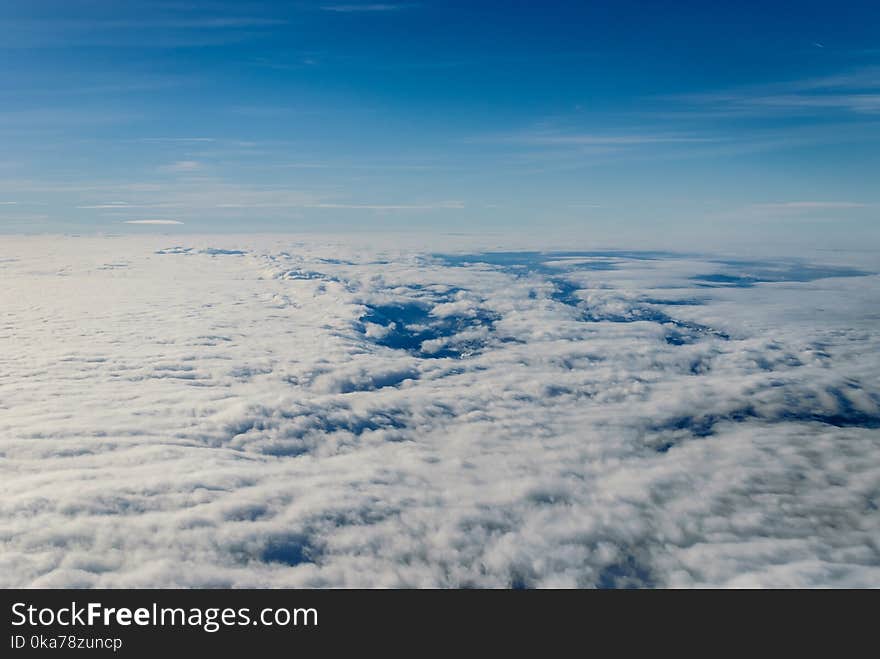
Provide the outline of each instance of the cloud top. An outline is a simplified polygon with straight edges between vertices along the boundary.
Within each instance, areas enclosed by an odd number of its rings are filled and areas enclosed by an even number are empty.
[[[201,237],[140,235],[108,238],[16,237],[6,241],[0,271],[16,285],[0,289],[5,324],[0,337],[0,454],[0,586],[56,587],[422,587],[873,586],[880,577],[880,460],[879,276],[853,264],[639,251],[475,248],[472,239],[445,237],[416,245],[388,239]]]

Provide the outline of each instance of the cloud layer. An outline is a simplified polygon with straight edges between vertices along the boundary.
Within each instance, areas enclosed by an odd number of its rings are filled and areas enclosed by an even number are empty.
[[[764,262],[651,252],[481,252],[323,239],[140,238],[11,238],[3,244],[0,344],[0,586],[152,586],[474,586],[497,587],[744,586],[871,586],[880,581],[880,338],[878,277],[859,268],[803,262]]]

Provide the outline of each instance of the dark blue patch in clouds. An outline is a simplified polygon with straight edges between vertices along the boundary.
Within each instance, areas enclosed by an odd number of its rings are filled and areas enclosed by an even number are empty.
[[[368,306],[369,311],[361,317],[361,322],[377,324],[387,329],[387,334],[374,340],[378,345],[406,351],[424,358],[459,358],[477,351],[483,347],[483,340],[452,341],[450,345],[435,351],[428,351],[423,348],[423,342],[439,339],[451,339],[461,332],[485,326],[491,327],[500,317],[495,313],[478,309],[471,315],[452,315],[437,317],[430,314],[434,305],[424,302],[411,302],[386,305]]]
[[[308,541],[307,537],[297,534],[291,534],[274,538],[267,542],[259,556],[263,562],[274,563],[279,563],[291,566],[314,562],[319,553]]]
[[[606,566],[600,571],[595,584],[598,589],[623,589],[652,588],[656,586],[652,578],[650,569],[631,555],[628,555],[620,561]]]
[[[509,588],[512,590],[524,590],[529,589],[529,579],[525,574],[515,571],[510,576]]]
[[[825,391],[834,399],[837,405],[837,409],[832,411],[806,411],[802,412],[795,407],[782,413],[780,417],[784,420],[805,421],[815,421],[839,427],[858,427],[870,429],[880,428],[880,413],[869,413],[856,408],[840,388],[830,388]],[[874,401],[875,405],[880,404],[880,396],[868,394]],[[859,385],[850,384],[849,387],[853,389],[861,389]]]
[[[467,254],[433,254],[447,266],[460,267],[482,264],[497,266],[516,272],[533,272],[545,274],[557,274],[561,271],[594,270],[618,270],[620,260],[632,260],[641,261],[680,258],[693,255],[659,251],[596,250],[592,251],[564,251],[542,252],[536,251],[490,252]],[[702,274],[691,277],[694,281],[703,282],[703,286],[720,286],[749,287],[757,283],[790,281],[807,282],[822,278],[867,276],[872,273],[848,267],[838,266],[810,265],[798,262],[782,262],[751,260],[732,260],[718,259],[711,261],[725,267],[723,272]],[[684,301],[665,300],[645,301],[650,303],[663,304],[689,304]],[[583,262],[578,259],[592,259]]]
[[[193,252],[193,248],[187,248],[179,246],[173,246],[175,247],[166,248],[158,250],[154,253],[159,255],[174,254],[187,255]]]
[[[725,333],[701,324],[678,320],[651,306],[635,303],[623,313],[612,313],[589,307],[576,293],[580,287],[564,279],[553,279],[554,291],[550,294],[550,298],[563,304],[577,308],[582,312],[582,319],[586,322],[613,322],[617,323],[652,322],[662,325],[667,329],[664,339],[669,345],[683,345],[693,343],[701,338],[708,336],[728,340],[729,336]]]
[[[223,255],[232,255],[239,256],[244,255],[247,253],[241,250],[237,250],[214,248],[207,248],[200,251],[200,253],[214,256]]]
[[[832,266],[814,266],[798,263],[773,264],[769,262],[729,260],[715,262],[729,267],[724,272],[701,274],[690,278],[703,287],[751,287],[759,283],[790,282],[807,282],[825,278],[866,276],[872,273],[852,268]]]
[[[643,304],[648,304],[666,306],[700,306],[706,303],[705,301],[700,299],[671,299],[649,298],[645,298],[640,300]]]
[[[464,267],[481,264],[499,267],[515,275],[530,273],[538,273],[550,275],[569,270],[591,270],[606,271],[618,269],[618,262],[609,258],[612,254],[585,252],[555,252],[551,253],[533,252],[488,252],[480,254],[452,255],[433,255],[449,267]],[[565,259],[589,259],[593,260],[565,263]],[[552,266],[547,263],[554,262]]]
[[[855,428],[874,429],[880,428],[880,414],[866,412],[856,408],[839,388],[829,388],[825,392],[835,399],[837,406],[834,410],[821,409],[813,395],[805,395],[794,392],[787,395],[787,407],[779,411],[768,412],[749,406],[723,414],[685,415],[670,418],[660,423],[651,424],[648,428],[651,433],[684,431],[694,438],[706,438],[715,435],[717,425],[724,422],[738,423],[753,420],[766,423],[782,423],[786,422],[807,423],[819,423],[841,428],[851,427]],[[684,440],[678,439],[669,439],[652,447],[658,453],[666,453]],[[880,402],[877,395],[870,395],[876,403]],[[770,386],[786,386],[776,383]]]
[[[696,338],[692,335],[676,331],[668,331],[664,336],[664,341],[668,344],[677,346],[688,345],[694,343]]]
[[[553,292],[550,294],[550,298],[555,301],[569,306],[578,307],[582,301],[576,294],[580,287],[566,280],[557,279],[552,281],[554,288]]]
[[[290,419],[298,416],[305,419],[306,423],[285,433],[283,437],[274,438],[263,443],[254,444],[262,454],[280,457],[295,457],[306,454],[313,450],[317,442],[321,442],[328,436],[337,433],[349,433],[357,438],[367,432],[382,430],[400,430],[407,427],[408,415],[401,410],[389,410],[385,412],[374,412],[367,415],[353,415],[345,409],[324,416],[319,412],[308,412],[298,415],[291,415]],[[392,437],[388,436],[386,441],[399,441]]]
[[[525,268],[530,270],[558,272],[561,268],[546,266],[546,263],[567,259],[602,259],[604,260],[570,263],[567,267],[571,269],[590,269],[603,270],[616,269],[616,264],[612,259],[645,260],[652,260],[682,256],[670,252],[650,251],[599,250],[597,251],[554,251],[550,252],[530,251],[502,252],[486,252],[470,254],[434,254],[433,257],[440,259],[446,266],[467,266],[475,264],[484,264],[510,268]]]
[[[688,431],[693,437],[702,438],[712,436],[715,432],[715,426],[722,421],[733,421],[740,422],[758,415],[750,408],[724,415],[709,414],[696,416],[686,415],[671,418],[661,423],[653,424],[650,429],[652,432],[673,431]],[[675,442],[668,442],[655,449],[659,452],[666,452],[673,446]]]
[[[224,519],[231,521],[256,521],[270,516],[270,512],[268,506],[261,504],[245,504],[224,512]]]
[[[703,325],[675,319],[654,307],[701,305],[703,301],[696,299],[662,299],[650,298],[635,303],[624,313],[610,313],[585,306],[584,302],[577,294],[580,286],[559,276],[561,272],[572,272],[586,270],[617,270],[622,260],[655,260],[682,256],[671,252],[601,250],[597,251],[569,251],[547,252],[529,251],[507,252],[491,252],[456,255],[433,255],[448,266],[464,267],[479,264],[498,266],[516,275],[531,273],[545,275],[554,286],[549,296],[554,301],[579,309],[585,322],[614,322],[625,323],[645,321],[657,323],[667,328],[664,339],[669,345],[683,345],[693,343],[702,338],[711,336],[725,340],[729,338],[725,333]],[[532,290],[528,296],[534,300],[538,294]],[[585,261],[579,259],[594,259]]]

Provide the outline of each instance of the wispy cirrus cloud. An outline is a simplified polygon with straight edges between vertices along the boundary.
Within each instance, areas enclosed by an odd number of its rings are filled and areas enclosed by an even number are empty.
[[[706,132],[681,131],[677,130],[644,132],[633,126],[633,130],[605,131],[585,131],[572,127],[548,128],[541,127],[503,134],[491,134],[465,138],[462,143],[480,145],[484,151],[491,149],[503,153],[508,164],[523,166],[538,166],[544,171],[547,167],[557,170],[578,168],[612,161],[692,156],[715,150],[731,143],[728,136]]]
[[[196,213],[211,209],[274,209],[310,207],[306,203],[315,196],[295,191],[260,189],[254,189],[228,184],[216,184],[192,187],[171,187],[164,192],[139,197],[136,201],[120,203],[115,202],[78,205],[77,209],[89,209],[111,211],[123,211],[133,209],[176,209],[183,211]]]
[[[0,45],[0,49],[78,47],[83,46],[137,48],[166,48],[218,46],[245,40],[288,23],[285,18],[251,15],[210,15],[176,16],[141,18],[117,18],[98,16],[83,18],[24,19],[0,19],[0,27],[6,36]]]
[[[201,162],[192,160],[182,160],[160,167],[160,171],[174,173],[187,173],[197,171],[202,169],[203,165]]]
[[[842,209],[853,209],[866,207],[866,204],[852,201],[789,201],[785,202],[767,203],[753,205],[756,208],[774,210],[809,211],[817,210]]]
[[[140,220],[130,220],[124,221],[125,224],[142,225],[181,225],[185,223],[176,220],[160,219],[142,219]]]
[[[47,129],[58,130],[74,127],[107,124],[121,124],[131,122],[139,119],[144,116],[136,111],[125,111],[109,110],[102,107],[45,107],[41,106],[23,109],[19,109],[0,112],[0,128],[19,130],[26,129],[43,130]]]
[[[351,210],[376,210],[380,211],[397,210],[430,210],[453,209],[460,209],[464,208],[463,202],[457,201],[446,201],[442,202],[421,204],[370,204],[348,203],[326,203],[304,204],[304,208],[334,209]]]
[[[364,4],[341,4],[325,5],[321,7],[322,11],[341,13],[370,12],[392,12],[412,8],[418,6],[414,4],[379,3],[368,3]]]
[[[326,202],[309,193],[280,189],[254,189],[228,184],[206,182],[198,186],[173,186],[145,196],[141,195],[134,201],[111,201],[77,205],[78,210],[129,211],[135,209],[179,209],[183,211],[198,211],[208,209],[281,209],[290,208],[344,210],[397,211],[422,211],[466,208],[462,201],[445,201],[421,203],[364,203]]]
[[[712,216],[716,219],[727,221],[753,221],[761,223],[778,221],[803,223],[848,221],[862,216],[879,204],[868,201],[844,200],[787,200],[789,201],[757,202],[734,208]]]
[[[215,142],[217,138],[207,137],[147,137],[143,138],[139,138],[134,141],[145,143],[208,143]]]
[[[718,95],[714,97],[710,96],[705,100],[727,105],[729,109],[746,114],[754,114],[780,112],[817,112],[825,110],[839,110],[862,114],[872,114],[880,112],[880,94],[869,94],[851,93],[841,94],[834,93],[830,94],[786,94],[759,96]]]
[[[670,133],[660,134],[596,134],[549,132],[528,132],[487,139],[491,141],[514,144],[544,146],[633,146],[655,144],[693,143],[717,142],[719,138]]]
[[[714,91],[686,94],[658,96],[654,99],[686,105],[689,110],[701,110],[705,112],[715,112],[721,115],[759,115],[785,113],[813,113],[836,110],[859,114],[872,114],[880,112],[880,67],[868,67],[836,74]]]
[[[96,17],[84,19],[72,19],[58,18],[46,21],[29,19],[5,20],[0,24],[25,30],[50,29],[56,31],[88,32],[150,29],[183,30],[195,29],[200,30],[264,27],[283,25],[289,21],[280,18],[253,16],[199,16],[194,18],[178,17],[141,19],[111,19]]]

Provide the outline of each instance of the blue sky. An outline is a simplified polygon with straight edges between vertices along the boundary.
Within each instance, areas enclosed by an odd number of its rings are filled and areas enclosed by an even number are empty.
[[[880,195],[880,4],[849,2],[678,2],[673,7],[654,2],[354,2],[287,2],[40,0],[28,2],[0,1],[0,145],[0,232],[420,230],[465,231],[570,230],[588,236],[742,235],[807,236],[817,244],[830,239],[876,240]],[[145,221],[181,222],[176,225],[130,224]]]

